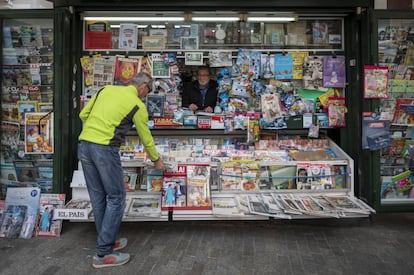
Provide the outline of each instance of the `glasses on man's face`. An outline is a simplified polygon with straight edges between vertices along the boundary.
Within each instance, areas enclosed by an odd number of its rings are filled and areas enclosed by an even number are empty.
[[[146,83],[146,88],[147,86],[149,93],[152,89],[152,84],[150,83]]]
[[[208,77],[211,75],[207,74],[198,74],[199,77]]]

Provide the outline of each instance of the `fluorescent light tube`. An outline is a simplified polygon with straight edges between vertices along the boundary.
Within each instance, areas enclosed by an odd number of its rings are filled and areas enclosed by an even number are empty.
[[[295,21],[298,19],[295,17],[277,17],[279,16],[272,17],[254,16],[248,16],[247,19],[248,22],[290,22]]]
[[[157,17],[99,17],[97,16],[91,17],[88,16],[83,18],[84,20],[89,21],[112,21],[127,22],[133,21],[154,22],[173,21],[177,22],[180,21],[184,21],[184,17],[165,17],[161,16]]]
[[[213,22],[224,22],[239,21],[241,17],[231,16],[222,17],[218,16],[195,16],[191,18],[192,21],[196,21]]]

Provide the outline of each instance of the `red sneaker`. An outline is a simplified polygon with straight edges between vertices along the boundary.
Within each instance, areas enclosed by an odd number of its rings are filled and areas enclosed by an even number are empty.
[[[127,245],[127,238],[119,238],[121,239],[116,240],[115,245],[114,243],[113,250],[115,251],[125,248]]]

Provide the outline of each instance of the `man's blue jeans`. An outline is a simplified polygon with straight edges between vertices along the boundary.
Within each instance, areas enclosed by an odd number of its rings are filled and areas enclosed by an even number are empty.
[[[98,236],[96,248],[97,255],[102,256],[112,253],[112,248],[116,240],[124,211],[126,193],[123,180],[123,171],[120,160],[118,147],[101,145],[84,141],[80,141],[78,145],[78,157],[81,162],[90,198],[92,204],[95,223]]]

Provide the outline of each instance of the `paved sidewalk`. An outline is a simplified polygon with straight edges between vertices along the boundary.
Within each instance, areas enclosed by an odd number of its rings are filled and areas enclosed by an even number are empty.
[[[160,222],[123,222],[120,235],[128,238],[129,244],[123,251],[131,254],[131,261],[123,266],[97,270],[92,267],[92,257],[94,253],[95,231],[93,223],[64,222],[61,238],[43,237],[35,237],[28,240],[20,239],[12,240],[0,238],[0,274],[36,275],[67,274],[154,274],[158,275],[179,274],[226,274],[325,274],[329,275],[340,274],[393,274],[414,274],[414,213],[374,214],[371,219],[343,219],[278,221],[212,221]]]

